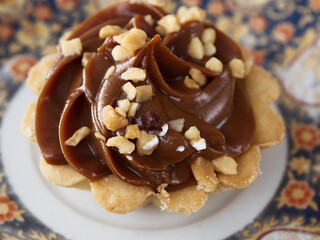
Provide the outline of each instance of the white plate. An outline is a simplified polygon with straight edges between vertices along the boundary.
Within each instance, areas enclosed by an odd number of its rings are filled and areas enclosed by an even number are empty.
[[[156,207],[149,205],[128,215],[118,215],[106,212],[92,198],[90,192],[74,189],[60,188],[52,185],[42,177],[38,168],[39,153],[36,147],[20,136],[20,122],[28,103],[32,102],[35,98],[24,84],[10,103],[2,123],[1,144],[0,152],[3,156],[4,171],[13,189],[30,212],[46,225],[69,239],[84,240],[92,239],[96,240],[103,239],[123,239],[140,240],[149,239],[180,238],[185,240],[192,239],[222,239],[242,229],[254,220],[273,197],[282,178],[286,166],[287,152],[287,139],[272,149],[263,152],[262,163],[261,167],[263,174],[250,188],[243,190],[235,190],[215,195],[211,195],[205,207],[198,212],[188,216],[163,212]]]

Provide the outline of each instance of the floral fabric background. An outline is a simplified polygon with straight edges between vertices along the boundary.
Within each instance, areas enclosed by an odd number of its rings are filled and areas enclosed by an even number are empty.
[[[320,0],[257,0],[253,1],[239,0],[180,0],[174,5],[198,5],[207,10],[209,16],[219,28],[243,43],[252,54],[255,64],[260,65],[271,71],[277,76],[284,92],[278,103],[281,112],[285,119],[289,144],[287,166],[286,172],[279,188],[273,199],[252,223],[227,239],[290,239],[320,239],[320,132],[319,128],[320,104],[320,69],[318,65],[320,57],[320,42],[318,38],[320,31]],[[0,122],[9,101],[24,80],[28,71],[38,60],[41,56],[52,51],[63,31],[80,22],[100,8],[115,0],[106,1],[100,0],[0,0]],[[15,195],[3,171],[0,158],[0,239],[11,240],[27,239],[34,240],[60,240],[64,237],[45,226],[23,206],[23,200]]]

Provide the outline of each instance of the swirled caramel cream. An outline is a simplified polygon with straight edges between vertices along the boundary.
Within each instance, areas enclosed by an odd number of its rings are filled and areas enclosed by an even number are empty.
[[[50,71],[38,99],[36,110],[36,139],[45,160],[50,165],[69,165],[90,180],[95,181],[111,174],[130,184],[150,187],[155,190],[162,185],[168,192],[197,184],[191,166],[199,158],[211,160],[221,157],[228,157],[232,160],[248,150],[252,143],[255,132],[255,120],[244,82],[246,67],[241,51],[236,43],[205,20],[205,12],[198,8],[180,8],[177,15],[167,14],[159,8],[147,4],[126,2],[108,8],[91,17],[73,30],[68,39],[62,41],[57,59]]]

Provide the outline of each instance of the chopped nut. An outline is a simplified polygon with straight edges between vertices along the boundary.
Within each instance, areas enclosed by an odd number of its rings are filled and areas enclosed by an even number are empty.
[[[190,140],[191,145],[197,150],[199,151],[205,149],[206,149],[206,142],[204,138],[201,138],[200,133],[200,131],[196,128],[198,127],[192,126],[184,134],[186,138]]]
[[[209,161],[201,157],[199,157],[191,164],[191,168],[194,176],[200,185],[201,184],[206,192],[212,192],[216,189],[218,185],[218,181],[215,173],[213,164]]]
[[[245,66],[243,61],[239,59],[234,58],[229,62],[229,66],[231,70],[231,73],[234,78],[244,78],[245,76]]]
[[[75,39],[67,40],[61,40],[61,50],[63,55],[65,56],[69,56],[77,54],[81,54],[82,52],[82,44],[80,38],[73,38]]]
[[[201,60],[204,56],[204,47],[199,38],[197,37],[194,38],[193,37],[188,47],[188,54],[192,57],[196,59]]]
[[[186,131],[184,135],[185,135],[186,138],[190,140],[194,139],[198,139],[202,138],[200,136],[200,132],[197,128],[196,126],[193,126],[191,127]]]
[[[164,124],[161,128],[161,132],[157,134],[159,135],[157,136],[164,136],[167,132],[169,128],[168,124]]]
[[[157,32],[158,33],[162,36],[164,36],[166,32],[164,28],[161,26],[159,25],[155,27],[155,29]]]
[[[135,146],[134,143],[130,142],[129,140],[124,137],[120,136],[116,136],[116,137],[109,138],[106,144],[106,146],[110,147],[114,147],[118,148],[120,154],[130,154],[135,150]]]
[[[215,54],[216,52],[217,51],[215,46],[211,43],[206,43],[205,42],[204,47],[205,56],[211,56]]]
[[[166,198],[169,197],[169,193],[164,189],[169,185],[166,183],[162,183],[164,184],[159,185],[157,189],[157,190],[162,196]]]
[[[122,86],[122,90],[127,94],[128,101],[129,99],[130,101],[134,99],[136,95],[137,91],[135,87],[129,82],[128,82]]]
[[[103,27],[102,27],[99,32],[99,37],[102,38],[106,38],[112,36],[121,34],[125,32],[126,30],[121,28],[121,27],[114,25],[107,25]]]
[[[125,48],[119,45],[118,45],[114,47],[111,53],[112,57],[117,61],[122,61],[127,59],[131,56]]]
[[[115,72],[116,68],[115,66],[110,66],[112,67],[109,67],[105,74],[104,79],[109,79],[114,72]]]
[[[117,105],[118,103],[119,108],[120,108],[126,113],[128,112],[130,105],[130,101],[128,99],[124,99],[122,100],[118,100]]]
[[[181,132],[183,130],[185,119],[183,118],[178,119],[172,120],[168,122],[170,129],[172,129],[178,132]]]
[[[94,134],[97,139],[104,141],[106,141],[106,139],[104,135],[103,135],[99,132],[95,132],[95,134]]]
[[[137,150],[139,154],[147,155],[151,155],[152,153],[157,147],[159,143],[159,140],[157,136],[150,134],[143,130],[143,131],[140,132],[140,136],[137,141],[136,143],[137,147]]]
[[[152,26],[153,26],[154,22],[154,21],[151,15],[150,16],[149,14],[144,17],[144,18],[147,23]]]
[[[195,68],[191,68],[189,72],[189,73],[194,81],[197,83],[202,87],[207,83],[207,79],[205,75],[199,70]]]
[[[201,35],[201,39],[204,44],[206,43],[210,43],[214,44],[214,43],[216,39],[216,33],[214,29],[212,28],[207,28],[205,29],[204,29]]]
[[[84,52],[81,62],[83,67],[85,67],[87,64],[92,54],[91,52]]]
[[[70,138],[65,141],[65,144],[69,146],[75,146],[82,140],[87,136],[89,135],[91,131],[88,127],[84,126],[77,130]]]
[[[212,57],[206,62],[205,67],[213,72],[218,72],[218,73],[222,72],[223,68],[223,66],[222,62],[218,59],[214,57]]]
[[[176,151],[181,152],[185,151],[185,147],[183,146],[178,146],[176,150]]]
[[[151,85],[142,85],[144,86],[140,86],[136,87],[136,101],[140,103],[143,102],[147,101],[151,99],[153,93]]]
[[[145,32],[143,30],[135,28],[133,28],[128,31],[119,35],[113,37],[116,42],[118,43],[130,53],[134,55],[135,51],[143,47],[146,43],[147,36]]]
[[[126,70],[126,71],[121,74],[121,78],[125,80],[131,80],[135,82],[144,81],[146,78],[146,71],[143,69],[135,67],[131,67]]]
[[[184,80],[184,83],[187,88],[194,89],[199,89],[200,87],[195,81],[188,76],[186,76]]]
[[[217,172],[221,172],[224,174],[229,175],[233,175],[237,174],[237,162],[232,158],[227,156],[223,156],[218,158],[217,158],[213,160],[212,161],[213,164],[215,169]]]
[[[111,105],[106,105],[102,110],[101,116],[103,124],[105,125],[108,130],[115,131],[128,125],[128,119],[122,116],[118,113],[115,110]]]
[[[206,140],[203,138],[199,138],[201,139],[191,139],[190,142],[193,147],[197,150],[199,151],[202,150],[206,149]]]
[[[206,12],[197,6],[194,6],[190,8],[188,8],[184,6],[183,6],[179,8],[177,12],[177,17],[181,25],[182,24],[192,21],[198,21],[202,22],[205,20],[206,16]]]
[[[128,125],[126,129],[126,131],[125,138],[132,139],[139,138],[140,136],[140,132],[139,128],[137,124],[132,125],[134,124],[130,125]]]
[[[139,104],[134,102],[129,104],[131,105],[130,106],[128,112],[128,116],[130,117],[134,117],[135,115]]]
[[[116,106],[115,111],[121,115],[121,116],[126,117],[126,112],[124,112],[124,110],[119,107],[117,107]]]
[[[161,18],[158,22],[158,24],[164,28],[167,35],[168,34],[175,32],[179,32],[181,28],[181,27],[175,15],[171,14],[170,14]]]

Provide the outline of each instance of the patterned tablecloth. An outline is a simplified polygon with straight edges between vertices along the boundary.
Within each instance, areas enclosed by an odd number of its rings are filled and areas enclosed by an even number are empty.
[[[263,211],[257,214],[255,220],[240,231],[231,235],[228,239],[320,239],[320,132],[319,128],[320,104],[320,41],[318,37],[320,30],[320,0],[257,0],[253,1],[241,0],[178,0],[175,5],[199,5],[205,9],[218,27],[244,44],[253,55],[255,64],[260,65],[273,72],[278,78],[283,90],[278,105],[286,123],[289,146],[286,172],[276,194]],[[70,28],[84,19],[106,4],[107,1],[71,0],[0,0],[0,124],[8,103],[24,80],[30,67],[34,65],[42,55],[51,51],[64,30]],[[56,240],[65,238],[43,224],[24,206],[22,199],[14,193],[3,170],[0,158],[0,239],[11,240],[27,239],[34,240]]]

